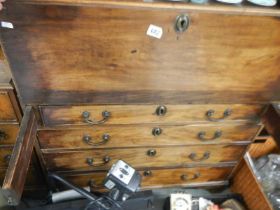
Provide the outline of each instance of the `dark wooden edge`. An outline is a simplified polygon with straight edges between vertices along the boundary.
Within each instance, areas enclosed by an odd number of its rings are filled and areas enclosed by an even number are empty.
[[[249,149],[251,145],[252,144],[249,144],[244,152],[242,156],[243,157],[239,159],[238,163],[234,168],[232,172],[229,176],[228,179],[230,180],[235,176],[238,171],[241,164],[243,160],[243,158],[246,153]],[[264,126],[262,123],[261,126],[257,132],[256,132],[255,136],[251,139],[251,143],[256,139],[264,127]],[[265,111],[264,114],[261,116],[265,115]]]
[[[44,160],[42,152],[40,148],[39,141],[37,139],[37,131],[36,134],[36,140],[34,144],[34,147],[36,155],[38,162],[39,165],[37,166],[39,167],[41,172],[42,172],[43,178],[46,184],[46,188],[49,189],[50,186],[48,177],[48,173],[45,161]]]
[[[0,87],[1,91],[5,91],[10,100],[10,102],[12,105],[16,118],[17,119],[6,121],[9,122],[14,122],[16,121],[20,123],[22,119],[22,112],[20,108],[19,103],[16,96],[15,89],[11,86],[13,85],[9,84],[8,85],[7,87],[3,87],[0,83]]]
[[[184,169],[198,168],[196,167],[203,168],[230,168],[234,169],[237,163],[236,161],[233,161],[229,162],[218,163],[210,164],[212,163],[202,164],[187,164],[168,166],[148,167],[140,167],[134,168],[139,171],[150,170],[158,170],[175,169],[182,168],[180,169],[186,168]],[[74,175],[72,176],[84,174],[89,174],[97,172],[104,172],[104,173],[108,172],[108,169],[99,169],[89,170],[84,169],[80,170],[54,170],[56,171],[49,170],[52,172],[65,176]]]
[[[13,107],[13,109],[15,113],[19,123],[21,123],[22,119],[22,112],[20,108],[19,103],[16,96],[15,89],[11,89],[13,90],[9,90],[8,93],[9,97]]]
[[[206,4],[181,3],[167,2],[155,0],[128,0],[124,1],[114,0],[16,0],[15,2],[20,4],[24,3],[27,4],[48,5],[87,6],[111,7],[116,8],[139,8],[144,9],[177,10],[184,10],[204,12],[212,12],[224,14],[254,15],[271,16],[280,16],[280,12],[278,8],[278,5],[273,7],[259,7],[255,5],[249,4],[245,2],[237,5],[220,4],[216,2],[211,0]]]
[[[31,106],[27,106],[24,112],[24,116],[21,124],[19,133],[14,147],[9,166],[6,173],[2,188],[2,192],[6,198],[9,205],[18,205],[22,194],[28,170],[32,156],[33,149],[36,137],[37,123],[36,117],[32,107]]]
[[[235,176],[238,170],[238,168],[240,164],[241,163],[244,156],[249,149],[249,148],[251,144],[247,145],[247,146],[245,150],[244,149],[242,156],[241,154],[241,158],[240,156],[237,162],[236,160],[236,164],[232,171],[229,175],[227,179],[230,180]]]
[[[269,106],[266,112],[262,117],[262,123],[263,123],[265,128],[269,134],[270,135],[274,138],[276,143],[277,143],[278,147],[280,147],[280,103],[274,103]]]
[[[80,149],[74,148],[69,148],[71,149],[65,148],[56,148],[52,149],[41,149],[42,153],[43,154],[47,154],[66,153],[72,153],[76,154],[77,152],[86,151],[92,151],[92,148],[78,148]],[[148,149],[152,147],[156,149],[161,149],[168,148],[171,146],[169,145],[155,145],[153,146],[146,146],[128,147],[124,147],[126,146],[120,147],[111,147],[105,148],[101,147],[97,148],[94,148],[94,150],[102,150],[111,151],[117,149],[123,149],[121,150],[130,149]],[[233,146],[247,147],[246,146],[250,145],[251,141],[246,141],[242,142],[236,142],[232,143],[232,142],[219,143],[218,145],[226,147]],[[185,147],[191,146],[195,147],[202,146],[206,149],[209,145],[213,146],[218,144],[202,144],[204,145],[197,143],[199,144],[191,144],[193,145],[188,144],[176,145],[172,145],[172,148]],[[245,154],[247,150],[248,149],[244,150],[244,154]]]
[[[216,181],[202,182],[196,183],[180,184],[168,185],[160,186],[162,185],[156,186],[156,185],[151,187],[147,186],[148,187],[141,187],[141,191],[146,190],[160,189],[165,188],[165,189],[177,187],[182,188],[182,187],[195,188],[202,188],[211,187],[213,190],[213,186],[214,187],[228,186],[229,184],[227,180],[223,180],[221,181]]]

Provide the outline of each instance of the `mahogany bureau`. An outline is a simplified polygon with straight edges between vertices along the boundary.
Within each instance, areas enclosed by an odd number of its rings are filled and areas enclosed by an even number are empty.
[[[42,167],[45,172],[54,171],[64,175],[70,180],[80,186],[89,185],[95,189],[100,188],[106,172],[116,160],[121,159],[138,169],[143,176],[142,188],[178,186],[205,186],[226,184],[234,172],[235,167],[262,126],[259,119],[269,103],[280,99],[280,28],[279,9],[264,9],[245,5],[239,7],[216,4],[198,5],[163,2],[146,2],[139,0],[128,0],[124,1],[108,0],[99,1],[95,0],[16,0],[8,2],[1,18],[13,24],[15,29],[1,28],[1,38],[22,104],[34,107],[39,124],[37,131],[37,154],[40,158]],[[159,34],[147,35],[147,30],[154,25],[159,27]]]

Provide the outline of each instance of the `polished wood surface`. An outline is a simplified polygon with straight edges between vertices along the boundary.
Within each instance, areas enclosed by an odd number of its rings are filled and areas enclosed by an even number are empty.
[[[34,144],[36,138],[37,122],[32,106],[27,106],[24,112],[24,116],[20,128],[19,134],[15,144],[8,168],[5,177],[1,190],[8,200],[10,205],[18,205],[20,201],[23,190],[28,170],[31,160]]]
[[[0,121],[17,121],[17,117],[15,111],[14,111],[10,96],[9,95],[9,91],[4,90],[4,91],[0,89]]]
[[[18,97],[15,89],[14,89],[10,91],[9,90],[9,94],[11,102],[13,106],[14,111],[17,118],[17,120],[16,118],[17,122],[21,123],[22,117],[23,117],[22,108],[20,105],[20,99]]]
[[[265,140],[265,142],[256,143],[252,143],[249,148],[248,151],[249,152],[251,157],[254,158],[258,158],[268,154],[279,153],[280,153],[279,147],[277,145],[275,141],[272,137],[269,137],[269,138]]]
[[[243,159],[243,160],[240,164],[239,169],[236,173],[236,174],[233,178],[233,184],[231,188],[233,192],[241,194],[248,207],[248,209],[253,210],[273,210],[273,208],[268,200],[265,195],[265,192],[263,191],[261,186],[253,172],[248,163]]]
[[[166,9],[185,9],[189,11],[213,12],[217,13],[228,14],[258,15],[275,16],[280,16],[280,14],[278,6],[270,7],[259,7],[255,5],[245,2],[237,5],[231,4],[230,5],[226,4],[220,4],[214,1],[208,1],[207,4],[195,4],[187,2],[182,3],[174,1],[158,1],[128,0],[121,0],[123,1],[115,0],[105,0],[107,1],[101,0],[17,0],[14,2],[32,4],[57,5],[61,5],[84,6],[90,6],[113,7],[128,7],[133,9],[134,7],[141,8]]]
[[[57,170],[63,171],[70,170],[86,170],[105,169],[109,169],[116,161],[121,159],[136,168],[147,167],[154,167],[181,166],[185,164],[213,164],[231,162],[237,161],[244,153],[247,146],[245,145],[208,145],[206,146],[200,145],[198,146],[156,147],[144,148],[133,148],[111,149],[100,149],[80,151],[81,150],[72,151],[50,150],[43,150],[43,155],[47,169],[52,171]],[[147,155],[151,150],[155,150],[156,154],[152,156]],[[108,162],[105,161],[106,158],[110,158]],[[91,165],[87,162],[93,160]],[[193,157],[190,156],[193,152]]]
[[[71,127],[60,129],[45,129],[39,130],[37,136],[42,149],[73,149],[96,148],[107,148],[130,147],[149,146],[172,145],[182,145],[215,144],[241,142],[245,141],[249,143],[255,136],[260,128],[260,125],[248,124],[239,124],[235,125],[229,124],[218,125],[212,124],[188,125],[180,126],[154,125],[147,125],[143,124],[134,126],[128,125],[124,125],[120,126],[116,125],[104,126],[96,126],[88,128],[82,127]],[[201,136],[204,132],[206,134]],[[108,139],[105,138],[109,135]]]
[[[0,134],[1,138],[0,142],[0,146],[5,145],[11,145],[15,143],[18,133],[19,129],[19,125],[17,123],[11,124],[1,124],[0,122]]]
[[[222,181],[226,180],[232,170],[232,167],[200,167],[196,168],[192,168],[160,169],[154,169],[138,170],[142,177],[141,187],[142,189],[159,187],[176,186],[183,186],[192,183],[199,183],[215,181]],[[66,179],[79,186],[85,187],[89,185],[93,189],[103,188],[104,184],[103,182],[108,172],[94,172],[92,173],[87,173],[76,175],[72,175],[64,176]]]
[[[235,104],[222,104],[188,105],[170,105],[168,104],[163,106],[165,106],[167,110],[166,114],[162,116],[157,116],[156,111],[159,105],[107,105],[85,106],[41,106],[42,119],[45,126],[81,125],[87,125],[82,115],[86,111],[90,113],[90,119],[93,121],[99,121],[103,119],[102,113],[105,111],[111,112],[111,116],[102,124],[131,124],[154,123],[160,123],[179,124],[190,123],[195,121],[206,122],[212,122],[207,115],[208,110],[214,110],[215,112],[211,119],[220,119],[224,121],[243,120],[256,121],[261,114],[265,106],[257,105]],[[227,110],[231,110],[231,114],[225,118],[223,113]]]
[[[19,106],[19,102],[16,96],[16,94],[12,83],[11,80],[10,74],[7,73],[8,69],[8,64],[7,64],[1,47],[0,49],[0,123],[20,122],[22,118],[22,114]]]
[[[16,23],[16,30],[1,29],[3,45],[24,104],[55,104],[59,105],[80,103],[84,104],[165,103],[181,104],[190,103],[264,103],[280,99],[279,65],[280,23],[279,18],[269,17],[230,15],[172,10],[138,9],[110,8],[31,5],[16,4],[10,3],[1,17],[8,17],[10,21]],[[178,14],[188,13],[191,23],[187,31],[179,34],[174,31],[174,23]],[[154,24],[163,28],[163,35],[161,39],[157,39],[147,36],[146,32],[150,24]]]

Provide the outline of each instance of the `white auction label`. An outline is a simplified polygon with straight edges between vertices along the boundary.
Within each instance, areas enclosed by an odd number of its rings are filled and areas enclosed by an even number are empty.
[[[148,29],[147,31],[147,35],[153,37],[158,38],[156,39],[161,39],[163,33],[163,29],[161,27],[154,25],[151,24]]]
[[[1,27],[6,28],[13,29],[14,27],[12,23],[10,22],[1,21]]]

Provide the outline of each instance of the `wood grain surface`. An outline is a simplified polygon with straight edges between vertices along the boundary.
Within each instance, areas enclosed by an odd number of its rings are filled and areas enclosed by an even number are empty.
[[[73,149],[96,148],[107,148],[128,147],[149,146],[172,145],[186,145],[215,144],[241,142],[245,141],[249,143],[255,136],[260,128],[260,125],[248,124],[239,124],[235,125],[229,124],[218,125],[212,124],[188,125],[183,126],[151,125],[142,124],[133,126],[127,125],[110,125],[96,126],[88,128],[82,127],[71,127],[60,129],[45,129],[39,130],[37,134],[41,149]],[[205,135],[201,137],[198,135],[205,132]],[[215,135],[221,133],[219,137]],[[110,137],[106,141],[106,136]],[[159,132],[154,135],[153,132]]]
[[[60,150],[56,151],[52,150],[43,150],[43,155],[47,169],[52,171],[83,170],[110,169],[113,163],[120,159],[126,162],[136,168],[147,167],[160,167],[181,166],[187,164],[214,164],[237,161],[244,153],[247,146],[245,145],[202,145],[198,146],[157,147],[141,148],[133,148],[111,149],[80,150],[72,151],[64,151]],[[151,150],[155,150],[156,154],[153,156],[149,156],[148,153]],[[106,164],[103,159],[107,157],[111,159]],[[92,165],[88,165],[88,159],[93,160]],[[192,153],[196,156],[190,159]],[[209,153],[209,156],[206,154]]]
[[[194,121],[201,122],[212,122],[206,115],[209,110],[214,110],[214,114],[210,119],[220,119],[224,121],[242,120],[257,121],[265,106],[257,105],[235,104],[211,104],[189,105],[172,105],[168,104],[163,106],[165,106],[167,110],[166,114],[162,116],[157,116],[156,111],[159,105],[107,105],[85,106],[41,106],[42,119],[45,126],[81,125],[87,125],[82,115],[85,110],[90,113],[90,119],[94,121],[99,121],[103,119],[102,112],[107,111],[112,114],[104,124],[131,124],[154,123],[163,123],[176,124],[193,123]],[[231,115],[224,117],[224,112],[229,109],[232,111]]]
[[[145,188],[149,187],[149,188],[173,186],[183,186],[187,184],[203,182],[220,181],[226,180],[228,176],[232,170],[232,167],[198,167],[196,168],[190,168],[156,169],[151,169],[147,168],[146,170],[138,170],[142,177],[141,188]],[[103,172],[83,173],[83,174],[63,176],[68,180],[77,185],[81,187],[91,186],[93,190],[97,189],[104,188],[103,182],[108,172]],[[183,180],[181,175],[185,175],[185,179]],[[150,175],[146,176],[144,175],[150,172]]]
[[[261,186],[253,172],[248,163],[243,159],[241,163],[240,164],[239,169],[236,173],[236,174],[233,178],[233,184],[231,188],[233,192],[241,194],[248,207],[248,209],[253,210],[273,210],[273,208],[270,203],[268,199],[266,197],[264,191],[263,191]]]
[[[17,99],[13,84],[11,81],[10,69],[8,67],[7,61],[3,53],[1,46],[0,47],[0,123],[3,122],[16,122],[14,121],[20,122],[22,118],[22,115],[18,99]]]
[[[189,11],[214,12],[216,13],[229,14],[258,15],[263,16],[280,16],[280,14],[278,6],[270,7],[259,7],[255,5],[245,2],[237,5],[231,4],[219,4],[219,2],[209,0],[206,4],[196,4],[187,2],[165,1],[149,0],[145,1],[141,0],[121,0],[123,1],[115,0],[15,0],[14,2],[21,4],[27,3],[28,4],[58,5],[81,6],[93,6],[110,7],[114,7],[137,8],[167,9],[174,9],[181,10],[185,9]]]
[[[16,124],[1,124],[0,122],[0,134],[3,138],[3,139],[1,138],[0,142],[0,146],[7,145],[11,145],[15,143],[18,133],[19,129],[19,125],[15,123]]]
[[[263,103],[280,99],[279,65],[280,47],[280,22],[279,18],[269,17],[230,15],[172,10],[141,9],[115,8],[52,6],[17,4],[8,6],[2,16],[15,24],[16,30],[1,29],[3,45],[24,104],[66,104],[81,103],[85,104],[162,103],[182,104],[187,103]],[[186,13],[189,15],[190,25],[187,31],[183,33],[174,32],[174,23],[178,15]],[[159,26],[164,30],[161,40],[145,35],[150,24]]]
[[[258,158],[268,154],[274,154],[278,153],[279,155],[280,151],[279,148],[277,144],[273,138],[271,137],[270,137],[263,143],[252,143],[249,148],[248,151],[251,157],[254,158]]]
[[[14,111],[10,96],[9,95],[9,91],[7,90],[1,90],[0,88],[0,121],[4,122],[5,121],[17,121],[17,117],[15,111]]]

